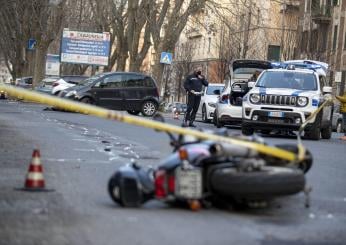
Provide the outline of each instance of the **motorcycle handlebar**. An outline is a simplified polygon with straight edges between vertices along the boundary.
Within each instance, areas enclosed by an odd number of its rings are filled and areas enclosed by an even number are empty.
[[[215,156],[222,157],[254,157],[258,155],[258,152],[248,148],[241,146],[224,143],[216,143],[212,145],[211,145],[209,149],[210,153]]]

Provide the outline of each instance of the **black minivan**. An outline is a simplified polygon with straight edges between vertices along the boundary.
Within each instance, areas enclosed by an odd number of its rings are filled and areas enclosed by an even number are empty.
[[[110,72],[108,73],[98,74],[80,82],[77,86],[72,87],[62,91],[59,95],[61,97],[77,100],[86,103],[88,103],[114,110],[124,110],[133,115],[137,115],[141,112],[145,116],[153,116],[157,110],[159,103],[159,94],[157,86],[154,80],[150,76],[139,73],[129,72]]]

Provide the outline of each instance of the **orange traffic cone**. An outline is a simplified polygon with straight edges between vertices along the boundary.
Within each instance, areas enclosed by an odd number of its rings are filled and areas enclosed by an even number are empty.
[[[179,120],[179,116],[178,112],[174,111],[173,112],[173,118]]]
[[[45,181],[43,175],[43,169],[41,163],[40,156],[40,152],[38,149],[34,149],[32,156],[32,159],[26,177],[25,184],[23,190],[32,191],[51,191],[46,189],[45,188]]]

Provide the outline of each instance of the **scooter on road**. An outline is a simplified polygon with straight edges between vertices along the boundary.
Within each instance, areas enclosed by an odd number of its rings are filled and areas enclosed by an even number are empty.
[[[121,167],[111,176],[108,185],[108,191],[113,201],[125,207],[138,207],[150,200],[155,199],[171,203],[183,203],[193,210],[199,209],[203,206],[210,206],[221,202],[251,207],[264,207],[272,200],[278,197],[292,195],[302,192],[306,193],[306,184],[305,173],[309,171],[313,161],[310,152],[306,149],[303,160],[293,164],[287,161],[271,157],[239,145],[197,139],[181,135],[177,137],[172,134],[168,133],[174,151],[155,168],[145,168],[136,163],[128,164]],[[294,144],[276,145],[276,147],[297,153],[299,148]],[[252,137],[246,137],[238,136],[243,140],[261,144],[265,144],[262,138],[256,136]],[[225,130],[220,130],[215,133],[230,137]],[[306,201],[308,206],[308,197]]]

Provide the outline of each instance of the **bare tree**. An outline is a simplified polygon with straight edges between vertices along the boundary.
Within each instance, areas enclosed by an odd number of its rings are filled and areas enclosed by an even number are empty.
[[[191,42],[186,42],[184,43],[178,43],[175,50],[175,55],[174,60],[177,60],[171,65],[171,69],[166,73],[169,79],[168,81],[170,85],[170,90],[175,92],[173,94],[177,101],[181,101],[185,99],[185,89],[183,88],[183,84],[184,80],[191,70],[192,70],[193,66],[192,60],[194,53],[195,48]],[[165,93],[167,93],[167,89],[165,89]]]
[[[49,46],[59,33],[61,32],[62,28],[64,14],[65,0],[60,1],[60,3],[56,5],[50,5],[48,0],[33,0],[31,7],[33,15],[32,24],[35,28],[33,32],[37,42],[35,56],[35,64],[33,80],[33,86],[37,86],[35,85],[44,78],[45,74],[46,55]]]
[[[160,64],[160,54],[164,51],[173,53],[176,44],[179,38],[181,33],[186,25],[188,20],[190,16],[202,10],[205,5],[206,0],[191,0],[187,1],[179,0],[173,1],[165,0],[162,2],[151,0],[154,11],[150,19],[150,24],[151,34],[153,39],[154,47],[156,53],[154,62],[153,75],[160,84],[162,78],[163,64]]]
[[[28,40],[30,36],[30,30],[25,23],[29,22],[31,16],[30,15],[28,1],[19,1],[21,0],[12,1],[0,0],[0,11],[1,15],[0,22],[0,47],[4,55],[5,62],[13,78],[21,77],[24,73],[24,69],[26,65],[25,56],[25,48]]]

